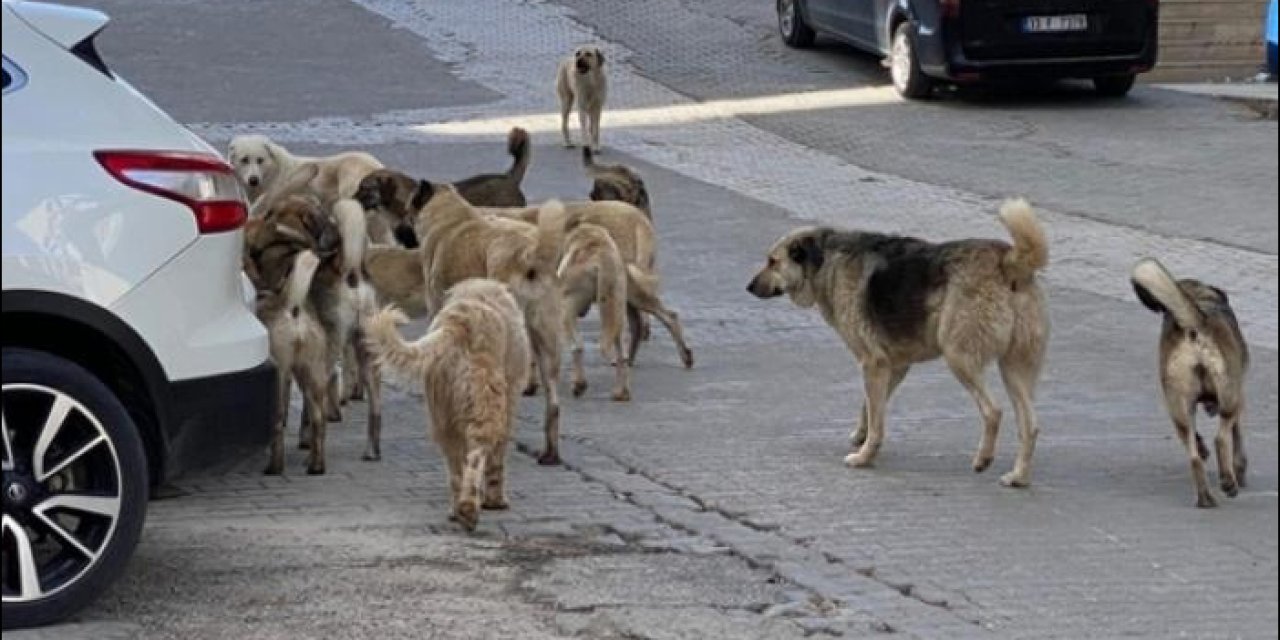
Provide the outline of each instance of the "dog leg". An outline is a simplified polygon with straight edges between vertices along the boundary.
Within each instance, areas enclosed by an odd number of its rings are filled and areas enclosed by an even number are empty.
[[[299,381],[308,400],[304,403],[304,409],[309,410],[309,416],[312,426],[310,447],[307,471],[307,475],[323,475],[325,471],[325,442],[327,423],[324,408],[328,399],[327,394],[328,386],[323,375],[317,372],[310,372]]]
[[[283,473],[284,463],[284,440],[287,423],[292,382],[292,372],[284,368],[279,368],[277,372],[276,387],[276,419],[274,424],[268,464],[264,472],[267,475],[279,475]],[[304,414],[302,422],[307,422]]]
[[[440,446],[448,467],[450,496],[450,511],[449,520],[458,522],[458,510],[463,484],[463,474],[465,451],[463,443],[454,441],[451,437],[448,441],[440,441]]]
[[[457,504],[454,512],[459,523],[468,531],[474,531],[478,522],[480,502],[480,495],[485,476],[488,453],[481,443],[468,438],[465,460],[461,478]]]
[[[332,369],[328,380],[326,393],[323,395],[327,398],[324,410],[326,418],[328,422],[342,422],[342,413],[338,401],[341,393],[339,372],[335,368]]]
[[[363,459],[367,461],[381,461],[380,443],[381,435],[382,402],[380,383],[380,371],[365,341],[362,329],[358,334],[354,343],[355,347],[356,365],[361,376],[363,384],[368,390],[367,441]]]
[[[1039,373],[1039,364],[1035,363],[1004,359],[1000,364],[1002,378],[1014,409],[1019,433],[1019,448],[1013,470],[1001,477],[1001,483],[1006,486],[1015,487],[1029,486],[1031,463],[1039,433],[1037,417],[1033,407],[1035,388]]]
[[[504,510],[509,508],[505,490],[505,462],[508,439],[502,438],[490,449],[488,461],[485,468],[485,476],[484,497],[481,505],[483,509],[494,510]]]
[[[861,407],[858,426],[855,431],[851,433],[852,449],[856,451],[859,448],[865,443],[867,435],[867,427],[868,421],[867,406],[865,401]],[[888,392],[889,398],[894,393],[905,377],[910,367],[904,366],[893,371]]]
[[[539,383],[538,364],[536,358],[531,360],[529,374],[527,380],[526,386],[522,391],[522,395],[529,397],[535,396],[539,388]]]
[[[601,151],[600,138],[601,119],[603,107],[602,103],[591,105],[589,119],[592,151],[598,154]]]
[[[695,364],[692,352],[685,342],[681,325],[677,313],[665,307],[654,291],[647,290],[641,286],[628,287],[628,296],[631,303],[641,310],[654,316],[667,328],[678,348],[681,360],[685,368],[690,368]]]
[[[585,106],[580,102],[578,106],[578,115],[580,135],[583,146],[591,145],[591,130],[589,118],[589,113]]]
[[[1234,447],[1234,467],[1238,486],[1242,488],[1247,485],[1246,476],[1248,464],[1245,448],[1243,434],[1241,423],[1240,413],[1237,409],[1233,416],[1232,431]]]
[[[572,395],[576,398],[581,397],[588,387],[584,369],[584,345],[577,327],[577,306],[570,303],[573,302],[567,299],[563,315],[563,334],[570,340]]]
[[[559,437],[560,406],[558,397],[559,361],[559,348],[556,329],[543,326],[532,326],[529,331],[534,360],[537,366],[538,377],[545,390],[544,428],[545,444],[543,452],[538,459],[538,463],[545,466],[561,464],[558,447]],[[542,317],[534,317],[530,319],[539,325],[546,324]]]
[[[1233,436],[1235,430],[1233,426],[1237,419],[1235,412],[1223,408],[1219,415],[1219,428],[1215,438],[1215,447],[1217,455],[1220,486],[1223,492],[1229,497],[1235,498],[1238,494],[1239,485],[1235,468],[1234,440]]]
[[[945,354],[946,360],[956,378],[971,396],[976,404],[983,421],[983,428],[978,450],[974,457],[972,465],[975,472],[985,471],[992,462],[1002,414],[988,393],[984,380],[985,363],[977,361],[966,353],[958,351]]]
[[[1196,443],[1194,415],[1191,407],[1177,401],[1176,392],[1171,395],[1171,389],[1166,389],[1166,395],[1168,408],[1178,436],[1187,454],[1191,468],[1192,477],[1197,495],[1196,507],[1209,508],[1216,507],[1217,503],[1209,491],[1205,475],[1205,464],[1199,453]]]
[[[612,391],[611,397],[614,401],[625,402],[631,400],[630,381],[630,367],[626,359],[622,357],[622,342],[620,334],[614,343],[612,351],[615,370],[615,385]]]
[[[867,413],[868,431],[866,440],[859,450],[846,456],[845,464],[855,467],[865,467],[872,464],[883,440],[884,424],[884,412],[889,398],[891,383],[895,373],[888,363],[869,362],[864,368],[865,401]]]
[[[299,379],[299,385],[303,391],[303,405],[300,424],[299,438],[297,448],[300,450],[309,450],[311,447],[315,427],[312,423],[311,417],[314,413],[310,405],[312,401],[306,393],[306,385]]]
[[[636,357],[640,343],[647,338],[649,324],[644,314],[635,306],[627,304],[627,315],[630,338],[630,342],[626,355],[629,364],[634,366]]]
[[[561,99],[561,134],[564,138],[564,148],[573,148],[573,142],[572,138],[568,137],[568,115],[573,109],[573,95],[563,90],[559,91],[559,99]]]

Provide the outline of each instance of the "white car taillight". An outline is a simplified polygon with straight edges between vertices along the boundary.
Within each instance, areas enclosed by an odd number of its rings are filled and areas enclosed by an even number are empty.
[[[230,166],[216,156],[198,153],[173,151],[101,150],[94,153],[97,160],[113,177],[130,187],[182,203],[192,210],[200,233],[215,233],[235,230],[247,221],[248,211],[244,193]]]

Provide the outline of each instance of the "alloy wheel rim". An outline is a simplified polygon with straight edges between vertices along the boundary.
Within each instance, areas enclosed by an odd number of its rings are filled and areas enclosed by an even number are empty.
[[[905,34],[899,34],[894,41],[892,49],[891,74],[894,85],[900,91],[905,90],[910,73],[911,55],[910,48]]]
[[[3,483],[0,487],[4,500],[1,534],[3,603],[29,603],[50,597],[81,580],[100,560],[114,538],[122,506],[123,486],[118,453],[100,420],[83,405],[62,391],[38,384],[18,383],[3,385],[0,407],[0,434],[3,440]]]

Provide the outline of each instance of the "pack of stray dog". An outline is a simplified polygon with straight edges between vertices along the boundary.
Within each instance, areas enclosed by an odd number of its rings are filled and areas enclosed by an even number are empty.
[[[368,400],[367,461],[380,460],[381,416],[380,377],[384,368],[423,385],[430,432],[448,462],[453,520],[473,531],[481,509],[506,509],[505,460],[519,395],[543,394],[544,465],[559,464],[561,348],[570,346],[573,396],[582,398],[589,389],[578,322],[594,308],[600,310],[600,356],[615,369],[610,398],[621,403],[633,398],[630,372],[653,317],[666,328],[686,369],[695,362],[678,315],[661,299],[653,205],[643,177],[630,166],[597,163],[607,87],[604,53],[587,45],[560,62],[555,80],[564,146],[574,147],[568,122],[574,107],[579,113],[583,171],[592,184],[586,199],[529,204],[522,186],[532,161],[532,142],[527,131],[514,127],[507,136],[508,169],[450,182],[420,178],[386,166],[365,152],[347,152],[325,157],[298,156],[263,135],[241,136],[231,142],[227,157],[254,201],[245,238],[244,269],[258,292],[257,312],[270,334],[279,412],[265,473],[283,474],[285,429],[292,384],[297,381],[303,400],[299,447],[308,450],[307,474],[324,474],[326,423],[341,420],[343,404]],[[884,443],[887,402],[913,365],[941,358],[972,398],[981,422],[971,469],[982,473],[992,464],[1003,413],[985,386],[986,371],[995,363],[1012,404],[1019,442],[1013,468],[999,478],[1006,487],[1028,487],[1040,427],[1033,403],[1049,340],[1048,302],[1038,276],[1049,264],[1049,238],[1029,202],[1012,198],[998,212],[1011,241],[972,238],[935,242],[905,236],[831,227],[801,227],[778,238],[746,289],[759,299],[787,296],[797,307],[816,308],[853,354],[862,371],[864,398],[845,463],[853,468],[871,467]],[[1247,465],[1240,419],[1249,354],[1225,291],[1194,279],[1177,280],[1155,259],[1143,259],[1129,275],[1141,304],[1163,315],[1158,375],[1170,417],[1190,462],[1198,507],[1217,506],[1204,474],[1211,453],[1194,426],[1198,406],[1220,421],[1215,444],[1221,490],[1233,498],[1244,484]],[[431,321],[426,336],[407,342],[397,328],[413,317]]]

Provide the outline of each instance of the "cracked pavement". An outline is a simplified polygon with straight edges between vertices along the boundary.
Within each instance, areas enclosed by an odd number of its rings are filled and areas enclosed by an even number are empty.
[[[910,105],[894,100],[875,61],[830,43],[808,53],[786,50],[772,33],[770,3],[727,0],[629,2],[470,0],[466,4],[403,0],[231,2],[92,0],[115,18],[100,42],[105,59],[164,108],[220,147],[235,132],[265,131],[303,154],[361,148],[414,175],[452,179],[507,166],[502,139],[511,123],[531,128],[536,150],[524,190],[534,200],[580,197],[589,189],[574,152],[560,149],[551,81],[557,58],[579,43],[602,41],[612,69],[603,161],[634,164],[653,193],[666,301],[680,313],[699,364],[685,372],[661,329],[640,352],[628,405],[608,401],[609,374],[589,341],[587,396],[563,399],[566,468],[538,468],[529,454],[540,443],[538,401],[526,401],[510,478],[513,509],[484,515],[476,536],[449,527],[443,463],[426,438],[419,393],[401,382],[387,391],[383,463],[361,463],[363,406],[348,409],[346,423],[331,429],[328,477],[305,478],[295,451],[286,478],[262,478],[260,459],[183,478],[180,497],[152,502],[143,541],[126,577],[76,623],[14,637],[788,638],[809,636],[994,637],[1275,637],[1277,621],[1276,122],[1256,120],[1231,105],[1142,87],[1124,102],[1099,101],[1071,88],[1038,89],[1028,96],[987,92]],[[942,365],[916,366],[896,395],[877,467],[853,471],[842,464],[862,385],[851,356],[816,314],[753,298],[741,291],[771,241],[792,226],[820,222],[948,238],[1004,235],[993,216],[1000,197],[1025,193],[1041,208],[1052,244],[1047,283],[1054,332],[1037,402],[1042,428],[1030,490],[1005,490],[995,479],[1012,464],[1015,436],[1009,410],[993,470],[976,476],[967,465],[980,428],[974,405]],[[1154,354],[1159,322],[1133,299],[1125,275],[1134,258],[1147,253],[1229,290],[1254,353],[1245,421],[1251,460],[1250,487],[1215,511],[1195,511],[1186,465],[1156,391]]]

